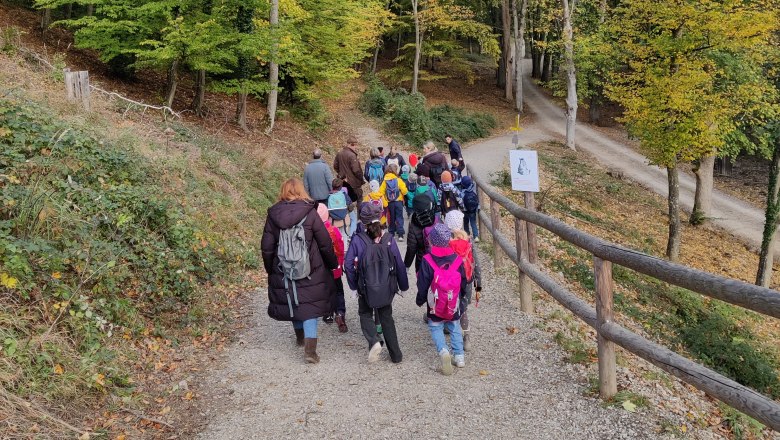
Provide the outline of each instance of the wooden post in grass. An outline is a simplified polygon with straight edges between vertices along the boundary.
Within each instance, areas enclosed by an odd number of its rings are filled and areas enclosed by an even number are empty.
[[[604,337],[601,329],[602,325],[612,322],[614,318],[613,311],[613,289],[612,262],[594,256],[594,268],[596,295],[596,304],[598,343],[599,389],[601,399],[609,399],[617,393],[616,376],[616,361],[615,344]]]
[[[519,266],[518,268],[519,284],[519,292],[521,307],[521,311],[529,314],[533,313],[532,290],[532,282]],[[527,223],[515,217],[515,237],[517,253],[519,259],[528,258],[528,244]]]
[[[494,269],[497,270],[502,266],[502,251],[496,237],[500,231],[500,214],[499,210],[500,206],[494,199],[490,199],[491,221],[493,230],[492,233],[493,253]]]
[[[536,225],[530,223],[526,223],[528,246],[528,261],[532,264],[536,264],[538,257],[538,244],[536,230]],[[534,192],[524,192],[524,207],[529,210],[535,211],[535,207]]]
[[[78,71],[74,72],[67,68],[63,70],[66,94],[68,101],[80,103],[85,110],[90,111],[90,93],[89,76],[88,71]]]

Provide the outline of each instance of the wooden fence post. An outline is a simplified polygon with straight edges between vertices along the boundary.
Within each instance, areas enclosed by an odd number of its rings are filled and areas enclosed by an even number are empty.
[[[532,264],[536,264],[538,257],[538,244],[536,230],[536,225],[526,222],[526,226],[528,239],[528,261]],[[534,192],[524,192],[524,202],[525,208],[535,212]]]
[[[616,376],[616,361],[615,344],[607,339],[602,335],[601,326],[613,321],[613,291],[612,262],[594,256],[594,269],[596,293],[596,304],[598,344],[599,388],[599,394],[602,399],[609,399],[617,393]]]
[[[480,208],[485,205],[484,204],[484,200],[483,194],[484,194],[479,185],[475,185]],[[478,211],[477,213],[478,227],[478,231],[481,232],[485,231],[485,225],[480,216]]]
[[[531,279],[518,267],[519,285],[519,293],[521,305],[521,311],[529,314],[533,313],[532,290]],[[527,258],[528,254],[528,237],[526,229],[527,223],[515,217],[515,237],[517,253],[519,259]]]
[[[492,233],[493,253],[494,269],[497,270],[502,266],[502,252],[497,238],[496,237],[500,231],[500,210],[499,212],[500,205],[494,200],[490,198],[491,221],[493,229]]]
[[[78,71],[74,72],[64,68],[64,78],[67,100],[74,102],[79,102],[85,110],[90,111],[90,94],[89,75],[87,71]]]

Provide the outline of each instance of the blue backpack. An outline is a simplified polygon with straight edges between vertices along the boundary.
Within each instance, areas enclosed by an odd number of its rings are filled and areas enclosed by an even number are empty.
[[[479,207],[479,200],[475,190],[470,189],[466,189],[464,193],[463,199],[465,211],[469,213],[473,213],[478,211]]]
[[[327,205],[330,217],[335,220],[344,220],[347,215],[347,206],[346,199],[345,195],[343,191],[338,191],[330,194],[327,200]]]
[[[380,160],[369,162],[369,167],[368,172],[369,182],[375,180],[381,183],[384,177],[384,170],[383,164]]]
[[[393,202],[397,200],[400,195],[400,191],[397,177],[396,179],[387,180],[385,181],[386,189],[386,198],[388,202]]]

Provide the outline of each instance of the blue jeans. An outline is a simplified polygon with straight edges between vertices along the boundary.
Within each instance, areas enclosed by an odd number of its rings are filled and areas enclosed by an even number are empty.
[[[436,346],[437,353],[441,352],[442,349],[448,349],[444,333],[445,326],[449,331],[453,354],[458,355],[463,355],[464,353],[462,329],[461,331],[460,321],[445,321],[435,322],[429,318],[428,325],[433,341]]]
[[[357,206],[356,208],[352,210],[349,214],[350,221],[349,232],[348,236],[351,238],[354,233],[356,232],[357,226]]]
[[[388,222],[388,232],[392,235],[397,235],[404,236],[404,207],[403,202],[399,201],[388,202],[389,213]]]
[[[473,237],[478,238],[479,236],[477,223],[477,211],[472,213],[464,213],[464,231],[468,234],[470,234],[470,230],[473,230]]]
[[[303,329],[305,338],[317,338],[318,320],[317,318],[313,318],[308,320],[300,321],[296,320],[292,321],[293,327],[298,330]]]

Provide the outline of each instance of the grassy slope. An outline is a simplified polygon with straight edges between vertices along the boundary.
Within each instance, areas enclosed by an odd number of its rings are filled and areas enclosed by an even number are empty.
[[[672,287],[616,265],[614,272],[617,287],[615,305],[622,323],[739,381],[776,398],[780,397],[780,386],[777,369],[780,359],[777,349],[780,333],[777,321],[679,288]],[[538,209],[592,234],[652,255],[663,256],[666,236],[665,200],[618,176],[614,176],[586,155],[569,151],[556,144],[541,144],[533,147],[539,151],[542,170],[542,191],[537,197]],[[691,227],[686,224],[684,228],[681,263],[703,270],[750,282],[757,263],[757,256],[734,238],[718,230]],[[544,231],[540,232],[540,257],[551,271],[562,273],[573,290],[592,302],[594,298],[593,261],[589,254]],[[589,364],[595,360],[591,331],[569,319],[565,312],[555,311],[546,317],[564,322],[555,337],[570,353],[570,361]],[[498,175],[494,182],[505,189],[510,186],[506,175]],[[780,282],[776,271],[773,287]]]

